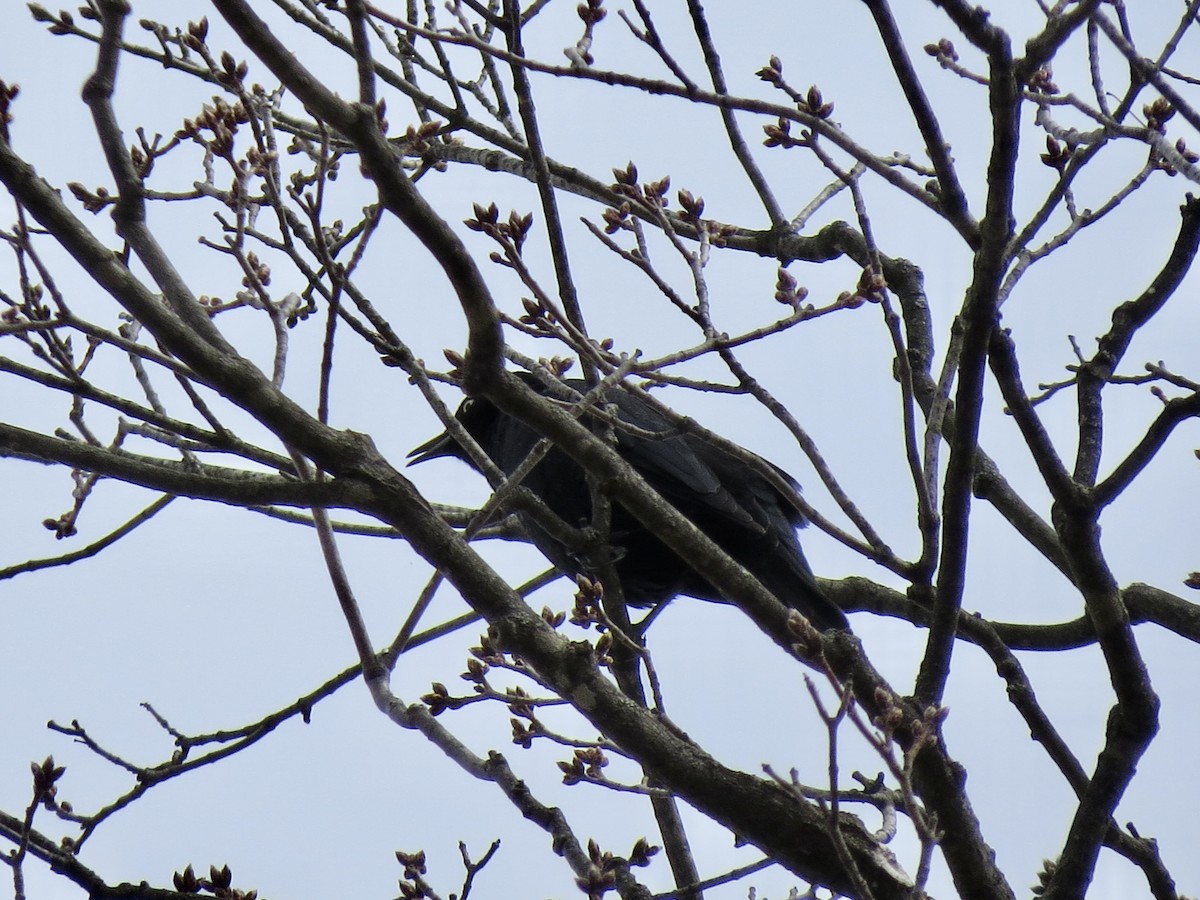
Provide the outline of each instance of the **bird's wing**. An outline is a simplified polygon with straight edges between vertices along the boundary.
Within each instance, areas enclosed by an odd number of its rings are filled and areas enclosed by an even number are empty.
[[[621,454],[655,490],[686,513],[700,512],[686,507],[703,507],[704,512],[717,515],[752,530],[761,530],[763,521],[741,505],[724,484],[730,473],[721,469],[740,464],[722,451],[698,438],[671,432],[669,423],[640,399],[626,394],[616,394],[612,399],[617,404],[620,418],[641,430],[663,433],[662,438],[650,438],[616,428],[616,440]]]

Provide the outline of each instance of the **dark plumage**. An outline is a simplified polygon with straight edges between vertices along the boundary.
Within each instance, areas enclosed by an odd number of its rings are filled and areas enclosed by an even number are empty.
[[[802,515],[768,479],[728,453],[697,436],[674,431],[666,419],[644,400],[614,387],[605,396],[606,403],[615,404],[619,419],[642,430],[665,434],[656,440],[615,427],[616,449],[651,486],[783,602],[804,614],[817,629],[848,628],[844,613],[820,592],[797,540],[796,529],[806,524]],[[680,594],[725,603],[718,591],[623,508],[613,504],[609,531],[615,567],[627,603],[638,607],[657,606]],[[484,398],[465,399],[455,416],[501,471],[511,475],[541,438],[530,426],[500,411]],[[553,447],[521,482],[570,526],[587,525],[591,518],[590,494],[582,469],[563,452]],[[534,543],[559,569],[572,574],[587,574],[585,565],[527,515],[521,518]],[[439,457],[455,457],[471,463],[469,457],[447,431],[410,452],[411,464]],[[540,393],[548,393],[538,380],[522,373],[523,380]],[[581,379],[567,379],[564,383],[583,394],[587,388]],[[787,474],[773,466],[788,483],[797,486]]]

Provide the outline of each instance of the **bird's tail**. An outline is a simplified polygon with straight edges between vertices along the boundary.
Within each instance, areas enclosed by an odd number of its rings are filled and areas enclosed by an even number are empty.
[[[825,595],[818,585],[805,559],[798,553],[779,552],[775,554],[765,554],[753,571],[766,588],[772,592],[780,601],[804,615],[818,630],[825,631],[833,629],[848,630],[849,624],[843,611]]]

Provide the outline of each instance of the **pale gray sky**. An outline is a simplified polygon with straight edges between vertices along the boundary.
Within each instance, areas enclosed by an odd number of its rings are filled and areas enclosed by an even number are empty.
[[[44,725],[78,719],[99,742],[143,764],[165,758],[171,744],[138,704],[146,700],[187,733],[238,726],[288,703],[351,663],[355,656],[310,532],[222,506],[178,499],[151,524],[94,560],[0,582],[0,652],[7,689],[1,702],[0,809],[22,810],[29,799],[28,761],[50,755],[69,768],[59,794],[87,812],[128,788],[128,778]],[[82,860],[107,879],[169,883],[172,870],[229,863],[238,885],[272,898],[393,897],[399,870],[391,851],[425,849],[434,883],[446,895],[460,885],[459,839],[478,857],[496,837],[504,845],[475,888],[479,897],[577,897],[570,871],[491,785],[472,781],[422,739],[386,723],[357,682],[247,752],[161,787],[108,822],[88,844]],[[902,555],[916,551],[912,493],[897,440],[899,401],[878,308],[868,307],[811,322],[744,355],[754,372],[796,412],[863,511]],[[674,720],[725,762],[755,773],[764,762],[820,782],[825,744],[796,665],[770,652],[770,644],[737,609],[681,600],[657,621],[650,642]],[[817,82],[846,130],[880,153],[920,147],[861,3],[709,4],[731,91],[778,100],[753,74],[773,52],[797,86]],[[706,216],[759,228],[766,218],[730,156],[715,112],[622,90],[534,77],[549,154],[600,178],[634,158],[644,180],[664,175],[707,200]],[[1186,182],[1159,176],[1124,209],[1027,277],[1005,307],[1030,385],[1063,378],[1074,334],[1087,353],[1117,303],[1138,293],[1167,258]],[[1042,858],[1059,850],[1073,810],[1067,786],[1013,712],[985,655],[964,644],[947,695],[950,752],[971,771],[970,793],[1001,863],[1019,892],[1034,883]],[[1200,892],[1190,765],[1200,734],[1192,688],[1200,679],[1200,654],[1186,641],[1146,625],[1136,630],[1163,702],[1162,730],[1116,816],[1155,838],[1182,891]],[[48,34],[15,9],[0,40],[0,79],[21,84],[13,141],[51,182],[109,183],[78,90],[94,61],[89,44]],[[1120,583],[1143,581],[1174,591],[1196,562],[1197,488],[1191,424],[1105,519],[1105,544]],[[505,710],[472,708],[450,718],[478,753],[501,749],[544,802],[562,805],[580,834],[621,855],[653,828],[640,799],[557,782],[561,749],[511,747]],[[592,332],[651,355],[682,343],[679,319],[644,279],[588,238],[577,218],[599,210],[564,201],[577,278]],[[1079,615],[1078,596],[982,504],[976,506],[967,608],[1000,620],[1057,622]],[[359,278],[421,356],[440,366],[442,347],[461,347],[465,331],[447,284],[396,223]],[[962,240],[913,201],[868,178],[863,184],[881,249],[923,266],[941,349],[971,272]],[[921,76],[939,108],[974,209],[982,203],[988,129],[983,89],[941,71],[918,47],[953,31],[929,4],[901,21]],[[1102,742],[1111,697],[1098,650],[1022,656],[1044,705],[1088,770]],[[439,427],[414,401],[397,370],[362,364],[335,380],[334,422],[369,433],[394,462]],[[0,566],[67,550],[39,525],[69,505],[67,472],[0,460]],[[344,538],[342,547],[374,637],[388,641],[430,573],[400,541]],[[821,511],[842,520],[801,453],[767,414],[742,401],[684,394],[670,398],[706,424],[791,470]],[[147,62],[125,61],[120,89],[122,124],[170,133],[211,91]],[[716,253],[707,273],[717,317],[730,331],[769,319],[774,267],[744,254]],[[453,224],[470,215],[472,201],[536,210],[530,185],[465,167],[424,181],[421,188]],[[153,225],[199,293],[233,294],[237,276],[194,243],[197,229],[218,230],[182,208],[154,209]],[[1194,276],[1158,322],[1139,336],[1127,364],[1160,359],[1189,374],[1199,321]],[[830,178],[804,153],[759,147],[763,119],[739,118],[788,214],[796,214]],[[403,660],[394,688],[411,702],[438,680],[459,691],[458,674],[480,628],[475,625]],[[924,631],[859,614],[852,622],[875,663],[904,691],[922,654]],[[1045,511],[1045,492],[1014,427],[993,396],[982,440],[1013,483]],[[86,511],[77,545],[104,533],[153,498],[106,481]],[[691,836],[705,875],[758,858],[704,817],[690,815]],[[6,381],[0,416],[33,428],[66,425],[67,406]],[[450,460],[411,473],[432,500],[478,502],[484,482]],[[614,3],[594,51],[598,67],[663,73],[623,32]],[[818,574],[891,578],[811,528],[803,545]],[[1115,455],[1129,449],[1156,410],[1142,388],[1128,387],[1108,420]],[[572,2],[553,5],[528,41],[531,52],[554,63],[578,30]],[[850,262],[790,268],[817,303],[854,286],[860,272]],[[287,390],[310,403],[320,328],[297,329]],[[1142,875],[1105,853],[1090,899],[1144,896]],[[1142,164],[1132,152],[1080,184],[1080,206],[1095,205]],[[57,275],[77,308],[112,324],[116,312],[66,264]],[[303,59],[349,93],[353,70],[288,31]],[[539,570],[531,550],[491,544],[486,551],[515,582]],[[655,11],[684,64],[699,73],[682,9]],[[1018,188],[1020,212],[1035,208],[1054,177],[1032,157]],[[207,3],[134,3],[137,15],[183,24]],[[266,323],[246,316],[229,323],[265,366],[270,356]],[[1006,3],[996,19],[1023,36],[1040,15],[1034,2]],[[72,897],[65,881],[28,865],[30,898]],[[349,161],[336,199],[352,212],[371,200]],[[1055,436],[1069,440],[1074,404],[1064,395],[1043,408]],[[782,898],[796,878],[777,871],[752,877],[760,898]],[[488,271],[497,296],[516,311],[522,290],[507,272]],[[460,614],[463,602],[443,587],[427,622]],[[1081,88],[1078,51],[1056,66],[1059,83]],[[875,773],[880,765],[852,742],[844,767]],[[1164,6],[1138,24],[1147,41],[1175,14]],[[571,591],[561,582],[533,600],[565,610]],[[812,224],[854,216],[843,193]],[[0,256],[0,289],[15,290],[12,254]],[[192,169],[163,170],[162,186],[191,184]],[[410,117],[400,97],[388,98],[394,132]],[[661,858],[645,879],[657,891],[671,883]],[[916,862],[909,837],[894,848],[911,872]],[[745,897],[746,883],[710,892],[713,899]],[[948,897],[948,879],[939,863],[930,891]],[[122,360],[112,356],[110,378],[129,384]],[[1040,148],[1044,137],[1026,120],[1024,140]],[[468,246],[486,256],[486,241],[468,232]],[[529,254],[552,280],[541,245]],[[1179,62],[1197,58],[1194,34]],[[214,46],[224,33],[210,10]],[[681,288],[687,276],[665,263]]]

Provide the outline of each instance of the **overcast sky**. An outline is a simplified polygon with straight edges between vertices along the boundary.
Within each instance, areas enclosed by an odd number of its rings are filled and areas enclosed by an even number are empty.
[[[144,700],[189,734],[238,726],[291,702],[355,660],[311,531],[218,505],[177,499],[155,521],[93,560],[0,582],[0,651],[6,688],[0,701],[0,809],[23,810],[29,799],[28,761],[51,755],[69,768],[59,795],[89,812],[129,788],[128,777],[44,725],[77,719],[105,746],[142,764],[168,758],[172,743],[140,705]],[[491,785],[472,781],[422,739],[388,724],[357,682],[244,754],[160,787],[110,820],[90,842],[82,859],[106,879],[169,883],[172,870],[229,863],[238,887],[257,887],[265,898],[394,897],[397,849],[427,851],[432,880],[445,895],[460,888],[459,839],[478,857],[496,837],[504,844],[477,884],[478,897],[577,897],[569,870]],[[797,414],[858,504],[902,556],[917,553],[912,491],[896,438],[900,413],[889,345],[875,306],[813,321],[745,354],[748,365]],[[782,658],[738,610],[681,600],[656,622],[649,640],[674,720],[725,763],[756,774],[764,763],[820,781],[826,745],[794,662]],[[731,91],[778,99],[752,74],[776,53],[796,86],[817,82],[846,130],[879,152],[919,152],[919,142],[861,3],[709,4]],[[663,176],[705,198],[709,217],[764,228],[764,214],[731,158],[715,111],[599,86],[534,79],[549,155],[602,179],[633,158],[644,180]],[[1064,378],[1074,334],[1088,354],[1116,304],[1141,292],[1169,252],[1186,183],[1160,176],[1118,213],[1027,277],[1004,309],[1030,386]],[[949,752],[972,773],[969,791],[1002,866],[1019,892],[1033,884],[1042,858],[1059,850],[1073,809],[1066,784],[1026,732],[985,655],[961,646],[947,695]],[[1194,693],[1200,658],[1193,645],[1149,625],[1136,630],[1163,704],[1162,730],[1116,816],[1155,838],[1183,893],[1200,892],[1191,765],[1200,736]],[[91,44],[49,34],[14,8],[0,37],[0,79],[20,84],[13,143],[53,183],[109,184],[78,89],[95,60]],[[1196,427],[1190,424],[1104,520],[1106,548],[1120,584],[1142,581],[1176,592],[1197,561]],[[448,718],[478,753],[501,749],[547,803],[561,804],[581,835],[621,855],[652,828],[641,799],[557,782],[562,749],[512,747],[505,709],[470,709]],[[692,339],[645,279],[598,246],[576,219],[600,210],[564,200],[577,281],[593,333],[653,355]],[[966,608],[1001,621],[1061,622],[1080,615],[1079,597],[982,504],[977,505]],[[442,347],[462,347],[466,332],[444,279],[395,223],[387,224],[359,280],[400,324],[417,354],[440,366]],[[970,254],[956,235],[913,201],[870,178],[863,185],[881,250],[922,266],[941,348],[970,276]],[[393,462],[439,429],[433,414],[417,405],[399,373],[362,360],[335,379],[334,424],[369,433]],[[1089,771],[1102,744],[1111,696],[1098,650],[1022,656],[1046,709]],[[945,126],[974,210],[984,198],[988,127],[983,89],[941,71],[918,47],[952,30],[924,3],[902,25]],[[70,550],[39,524],[70,506],[68,472],[0,459],[0,566]],[[431,573],[399,540],[343,538],[341,545],[374,637],[387,642]],[[738,399],[674,392],[669,401],[794,473],[822,513],[838,515],[802,453],[768,414]],[[125,61],[117,106],[125,128],[171,133],[211,92],[145,61]],[[730,332],[769,319],[775,267],[747,254],[717,253],[707,273],[717,317]],[[218,227],[187,209],[155,209],[152,224],[198,292],[228,297],[238,288],[235,270],[195,244]],[[422,181],[422,190],[456,226],[477,202],[534,211],[537,194],[517,179],[466,168]],[[1127,363],[1162,360],[1189,375],[1200,321],[1194,275],[1158,321],[1139,335]],[[404,659],[394,689],[411,702],[438,680],[460,690],[458,675],[480,629],[474,625]],[[831,179],[802,152],[757,148],[762,121],[745,115],[742,125],[790,215],[799,211]],[[904,692],[922,655],[924,631],[859,614],[851,620],[876,665]],[[981,441],[1043,515],[1047,496],[1018,434],[991,397]],[[5,380],[0,419],[47,430],[68,426],[68,403]],[[105,481],[82,518],[78,546],[104,534],[154,497]],[[486,496],[484,482],[451,460],[411,471],[431,500],[474,504]],[[1156,409],[1145,388],[1128,387],[1111,408],[1109,465],[1139,438]],[[689,816],[693,845],[706,875],[758,858],[700,815]],[[811,528],[804,547],[818,575],[895,579]],[[593,50],[599,67],[663,74],[622,29],[613,9]],[[572,3],[558,3],[528,38],[531,53],[555,63],[577,32]],[[311,404],[321,335],[316,323],[296,333],[287,391]],[[859,269],[848,262],[791,268],[818,303],[854,287]],[[1142,164],[1141,150],[1114,157],[1080,185],[1080,206],[1095,205]],[[1142,875],[1104,853],[1091,899],[1144,896]],[[300,58],[348,95],[354,74],[347,62],[288,30]],[[117,312],[66,263],[56,275],[77,309],[112,326]],[[485,552],[515,583],[541,570],[534,550],[491,544]],[[1032,149],[1018,192],[1018,213],[1028,215],[1053,183]],[[663,6],[660,24],[690,71],[701,72],[681,11]],[[135,14],[179,24],[206,13],[207,3],[135,3]],[[265,323],[244,316],[229,325],[264,366],[270,355]],[[335,199],[351,216],[372,198],[350,162]],[[1063,395],[1041,409],[1069,454],[1074,404]],[[1023,36],[1037,19],[1037,4],[1008,0],[996,19]],[[72,897],[65,881],[29,865],[30,898]],[[1148,49],[1171,23],[1175,4],[1163,4],[1136,24]],[[796,878],[779,870],[752,877],[760,898],[783,898]],[[499,300],[516,312],[523,291],[505,271],[487,272]],[[1059,84],[1084,89],[1079,49],[1055,67]],[[426,622],[462,613],[462,600],[443,587]],[[844,194],[815,216],[810,229],[854,214]],[[531,602],[569,609],[570,586],[560,581]],[[159,172],[162,187],[187,188],[197,171],[184,166]],[[879,764],[851,741],[845,767],[877,772]],[[0,290],[18,293],[12,254],[0,255]],[[413,117],[399,97],[388,97],[393,134]],[[113,353],[99,371],[127,386],[122,360]],[[662,860],[644,877],[655,891],[671,883]],[[895,849],[905,866],[916,867],[912,841],[902,835]],[[1186,69],[1200,45],[1193,33],[1176,59]],[[709,894],[715,900],[746,896],[743,883]],[[949,896],[948,876],[938,869],[930,892]],[[481,259],[490,250],[482,237],[462,230]],[[1044,137],[1026,120],[1025,141],[1040,148]],[[544,248],[529,254],[552,284]],[[227,35],[214,20],[209,42],[222,47]]]

